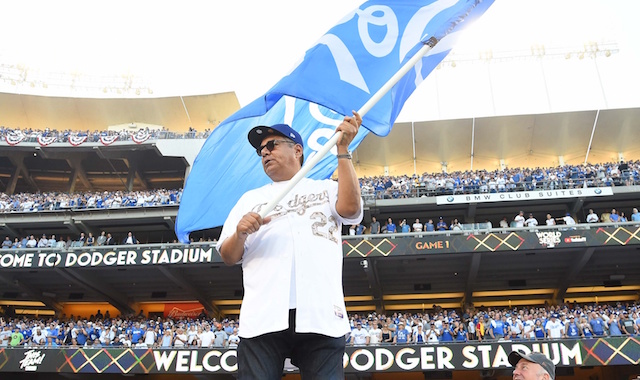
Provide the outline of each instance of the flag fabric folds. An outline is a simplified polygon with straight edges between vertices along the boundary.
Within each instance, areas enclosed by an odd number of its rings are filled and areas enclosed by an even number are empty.
[[[190,232],[222,225],[232,207],[244,192],[270,182],[263,171],[259,158],[247,141],[247,133],[253,126],[287,123],[300,133],[305,142],[304,153],[306,159],[318,151],[344,116],[364,105],[429,39],[438,41],[434,48],[363,116],[363,126],[349,148],[353,151],[369,131],[381,136],[387,135],[406,101],[414,90],[450,51],[458,33],[472,19],[481,16],[494,0],[406,0],[382,1],[370,0],[351,12],[319,40],[293,69],[263,96],[238,111],[218,126],[209,137],[196,159],[185,186],[176,223],[176,233],[180,241],[188,242]],[[334,147],[333,153],[323,158],[309,174],[309,178],[329,178],[337,166]]]

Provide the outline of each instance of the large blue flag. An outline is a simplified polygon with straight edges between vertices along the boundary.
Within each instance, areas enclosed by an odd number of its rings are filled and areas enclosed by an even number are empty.
[[[222,225],[229,212],[243,193],[271,182],[264,173],[259,158],[247,141],[247,133],[253,126],[287,123],[300,133],[305,143],[304,152],[306,159],[317,152],[330,137],[342,118],[361,107],[429,40],[438,42],[433,49],[386,94],[363,118],[363,126],[349,148],[354,150],[369,131],[381,136],[388,134],[406,100],[429,73],[438,65],[451,49],[459,31],[486,11],[494,0],[370,0],[347,15],[312,47],[288,75],[283,78],[263,96],[238,111],[219,125],[207,140],[195,161],[185,186],[176,223],[176,233],[180,241],[188,242],[190,232]],[[337,166],[334,147],[333,152],[322,159],[307,176],[311,178],[329,178]]]

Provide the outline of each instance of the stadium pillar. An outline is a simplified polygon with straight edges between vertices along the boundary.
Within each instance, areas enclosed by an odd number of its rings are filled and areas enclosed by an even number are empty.
[[[20,170],[17,166],[13,171],[6,189],[5,188],[5,192],[7,195],[11,195],[14,193],[17,183],[19,176]]]
[[[470,265],[468,278],[466,284],[465,294],[463,302],[464,306],[471,306],[473,303],[473,291],[480,265],[481,258],[482,252],[474,252],[471,257],[471,261]]]
[[[185,169],[184,177],[183,188],[185,187],[187,179],[191,169],[191,167],[192,166],[188,165],[187,166]]]
[[[474,223],[475,221],[475,217],[476,213],[477,203],[469,203],[465,215],[465,223]]]
[[[70,188],[69,192],[74,192],[77,179],[80,179],[84,185],[87,189],[92,190],[93,186],[89,180],[82,166],[82,162],[86,157],[86,155],[74,155],[73,157],[65,159],[72,170],[72,175],[70,179]]]
[[[379,314],[383,313],[384,307],[382,300],[382,292],[380,282],[377,275],[377,271],[376,267],[377,263],[377,260],[370,258],[362,259],[360,263],[367,277],[368,283],[372,293],[374,303],[376,308],[376,312]]]
[[[177,286],[187,290],[196,297],[196,298],[203,306],[208,313],[217,317],[218,318],[222,318],[222,313],[217,307],[213,305],[212,300],[205,296],[205,294],[189,281],[188,277],[178,270],[163,266],[159,266],[157,267],[160,272]]]
[[[15,175],[15,179],[16,185],[13,186],[12,192],[15,191],[15,186],[17,185],[17,181],[20,173],[21,173],[24,180],[37,192],[41,191],[40,190],[34,180],[31,176],[28,169],[24,163],[24,159],[26,155],[25,153],[19,154],[21,153],[16,153],[9,157],[11,162],[16,168]],[[12,181],[14,180],[12,177]]]
[[[78,285],[82,288],[87,288],[102,296],[105,300],[115,307],[124,315],[128,315],[135,314],[135,311],[127,302],[128,297],[124,294],[122,294],[113,289],[106,287],[105,284],[95,280],[90,276],[80,272],[80,271],[69,268],[61,269],[63,268],[55,268],[54,270],[66,279]]]
[[[75,191],[75,187],[77,180],[77,174],[75,169],[72,169],[71,176],[70,176],[67,188],[68,188],[68,193],[74,193]]]
[[[134,183],[135,179],[138,179],[139,183],[144,189],[148,189],[152,188],[147,181],[139,167],[137,162],[143,159],[139,156],[135,156],[134,152],[127,154],[123,161],[129,170],[127,176],[127,181],[126,185],[127,191],[133,191]]]
[[[54,298],[49,296],[45,296],[46,293],[41,290],[34,287],[22,281],[17,278],[13,278],[2,275],[0,275],[0,281],[13,285],[20,289],[34,299],[39,301],[49,308],[54,310],[57,315],[61,315],[63,308],[61,304],[57,302]]]
[[[553,300],[556,304],[562,304],[564,301],[568,287],[571,283],[576,277],[583,269],[590,260],[595,250],[595,247],[589,247],[584,251],[582,255],[577,262],[573,260],[567,269],[566,267],[566,275],[561,277],[558,287],[554,293]]]
[[[126,191],[132,192],[134,183],[135,177],[135,170],[134,170],[130,167],[129,166],[129,171],[127,176],[126,187]]]

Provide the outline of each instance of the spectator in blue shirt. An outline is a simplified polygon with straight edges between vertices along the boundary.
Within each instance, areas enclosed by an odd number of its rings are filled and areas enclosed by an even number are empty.
[[[405,328],[404,322],[400,322],[398,325],[398,329],[394,337],[393,342],[397,344],[405,344],[410,342],[411,340],[411,332]]]
[[[606,324],[602,318],[601,318],[595,311],[591,313],[591,317],[589,321],[589,323],[591,326],[591,331],[592,329],[594,335],[597,336],[603,336],[607,335],[606,332]]]
[[[139,322],[136,322],[134,326],[128,333],[130,335],[130,339],[132,344],[137,344],[141,338],[143,334],[144,331],[141,327]]]
[[[425,225],[425,231],[430,232],[435,230],[435,227],[432,219],[429,219],[427,223]]]
[[[610,222],[615,223],[619,221],[619,216],[617,213],[616,209],[612,209],[609,218]]]
[[[401,227],[401,231],[402,233],[406,233],[410,232],[410,226],[407,224],[406,219],[403,219],[400,225]]]
[[[388,218],[388,219],[387,223],[385,227],[386,229],[386,233],[393,233],[397,232],[396,227],[397,226],[393,223],[392,218]]]
[[[440,333],[440,341],[445,342],[452,342],[454,339],[454,334],[449,323],[446,319],[443,323],[443,325],[442,329]]]

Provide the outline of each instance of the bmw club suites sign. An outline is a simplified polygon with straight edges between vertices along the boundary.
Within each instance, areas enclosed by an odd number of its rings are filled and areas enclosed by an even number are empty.
[[[574,198],[604,196],[612,196],[613,192],[611,187],[605,187],[601,188],[584,188],[553,190],[527,191],[519,192],[502,192],[478,194],[443,195],[435,197],[438,205],[454,204],[475,203],[501,202],[508,201],[535,201],[566,198]]]

